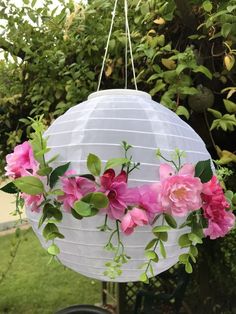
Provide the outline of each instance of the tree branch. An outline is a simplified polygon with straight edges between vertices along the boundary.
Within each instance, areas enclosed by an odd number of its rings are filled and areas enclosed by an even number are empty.
[[[1,36],[0,39],[0,49],[2,49],[22,59],[23,61],[25,57],[25,53],[22,49],[18,49],[12,44],[6,40]]]

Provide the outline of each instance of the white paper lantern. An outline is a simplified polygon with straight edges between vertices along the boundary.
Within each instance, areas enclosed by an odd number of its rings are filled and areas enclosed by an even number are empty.
[[[100,157],[104,165],[109,158],[123,157],[124,153],[120,143],[124,140],[133,146],[132,153],[134,161],[142,163],[140,169],[133,172],[129,178],[129,186],[138,186],[159,181],[158,173],[160,161],[156,159],[156,151],[159,147],[162,153],[167,156],[176,148],[186,151],[187,155],[186,162],[196,163],[200,160],[205,160],[210,158],[203,141],[188,124],[184,122],[174,113],[158,103],[153,101],[149,94],[139,91],[118,89],[102,91],[91,94],[86,101],[70,109],[50,126],[45,135],[49,137],[48,146],[52,149],[47,156],[48,159],[59,153],[59,157],[54,163],[53,168],[71,161],[70,169],[76,169],[79,174],[89,173],[86,167],[86,158],[90,152]],[[109,233],[101,232],[96,228],[104,223],[104,214],[78,221],[70,213],[64,213],[63,221],[59,224],[59,229],[66,239],[57,239],[56,242],[61,251],[59,258],[64,265],[86,276],[102,280],[109,281],[103,274],[106,268],[104,264],[113,259],[113,254],[104,250],[104,245],[108,242]],[[137,281],[142,271],[139,266],[146,261],[144,254],[145,245],[153,238],[150,227],[138,227],[131,236],[121,235],[127,255],[131,256],[131,260],[122,266],[123,274],[115,280],[121,282]],[[168,269],[178,261],[178,256],[184,252],[178,245],[178,239],[181,234],[186,233],[186,228],[170,231],[168,241],[165,246],[167,253],[167,259],[160,258],[159,262],[153,266],[155,275]],[[28,209],[27,214],[35,232],[44,246],[48,246],[43,239],[41,231],[37,227],[40,214],[33,213]]]

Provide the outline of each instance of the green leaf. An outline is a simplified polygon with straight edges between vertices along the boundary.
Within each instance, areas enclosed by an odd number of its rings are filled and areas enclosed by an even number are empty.
[[[142,273],[139,278],[140,281],[148,284],[149,283],[149,279],[147,275],[145,274],[147,273]]]
[[[203,243],[201,238],[197,235],[193,233],[189,233],[191,234],[188,234],[189,239],[192,243],[193,241],[193,244],[202,244]]]
[[[190,253],[195,257],[197,257],[198,253],[198,250],[196,246],[191,245],[190,248]]]
[[[207,0],[208,1],[204,1],[202,5],[203,9],[207,12],[211,12],[213,8],[211,1]]]
[[[23,0],[23,2],[26,6],[27,5],[29,4],[29,0]]]
[[[177,228],[177,224],[175,220],[172,216],[168,214],[164,214],[164,216],[165,220],[170,227],[175,229]]]
[[[2,191],[9,194],[15,194],[19,191],[18,190],[14,183],[12,182],[11,182],[7,184],[1,188],[0,189]]]
[[[222,118],[222,116],[221,112],[218,111],[210,108],[206,109],[211,113],[212,113],[212,114],[215,118],[220,119]]]
[[[178,241],[178,242],[181,248],[182,247],[187,247],[191,245],[192,243],[189,238],[188,235],[189,234],[185,234],[181,235]]]
[[[188,263],[189,258],[189,254],[185,253],[186,254],[181,254],[179,257],[179,262],[183,263],[184,265],[187,261]]]
[[[188,120],[190,116],[189,111],[183,106],[178,106],[176,112],[177,115],[181,116],[181,115],[183,116]]]
[[[225,99],[223,100],[226,110],[230,113],[236,113],[236,104],[233,102],[229,100]]]
[[[152,260],[152,261],[157,263],[159,260],[159,258],[157,254],[156,253],[156,252],[149,250],[151,251],[145,251],[145,255],[148,260]]]
[[[165,257],[166,259],[166,251],[164,245],[162,241],[160,241],[160,252],[164,259]]]
[[[95,181],[95,177],[93,175],[89,174],[82,174],[84,175],[79,175],[79,177],[85,178],[91,181]]]
[[[61,221],[63,217],[62,214],[62,212],[56,207],[51,204],[48,203],[44,205],[43,212],[46,216],[46,217],[50,219],[50,218],[54,217],[56,220]]]
[[[59,248],[56,244],[51,244],[53,245],[49,246],[47,250],[49,254],[55,256],[59,254],[60,253],[60,249]]]
[[[37,1],[38,0],[32,0],[31,5],[32,9],[34,7]]]
[[[82,201],[89,204],[93,205],[94,207],[98,209],[105,208],[107,207],[109,203],[109,199],[108,198],[104,193],[100,192],[93,192],[95,193],[90,193],[88,194],[80,200]]]
[[[158,239],[164,241],[165,243],[168,239],[168,233],[166,232],[155,232],[154,234]]]
[[[93,154],[89,154],[87,160],[87,167],[89,171],[90,171],[92,175],[97,176],[99,176],[101,172],[101,162],[100,158]]]
[[[199,93],[198,89],[197,89],[193,87],[183,86],[185,87],[180,87],[178,88],[178,92],[182,95],[194,95]]]
[[[158,241],[158,239],[153,239],[146,245],[145,250],[150,250],[153,246],[154,248],[154,246]]]
[[[60,189],[54,189],[56,190],[49,191],[48,194],[53,195],[59,196],[63,196],[64,194],[64,192]]]
[[[53,223],[47,223],[47,224],[43,230],[43,235],[46,240],[48,240],[51,234],[56,233],[60,233],[57,226]]]
[[[105,167],[105,170],[117,167],[117,166],[121,166],[126,164],[130,162],[130,160],[126,158],[114,158],[109,160],[108,160]]]
[[[195,177],[201,178],[200,179],[202,183],[206,183],[206,182],[210,181],[213,175],[213,171],[212,173],[210,158],[209,160],[201,161],[200,161],[196,164],[195,171]]]
[[[50,188],[53,188],[57,182],[60,176],[63,176],[68,169],[70,164],[70,162],[67,163],[54,169],[50,176],[50,178],[49,182]]]
[[[44,186],[41,180],[33,176],[27,176],[19,178],[18,178],[13,181],[13,182],[15,185],[20,191],[30,195],[35,195],[42,194],[45,190],[44,191]]]
[[[85,202],[81,201],[76,201],[74,204],[73,209],[74,207],[74,209],[80,216],[85,217],[89,217],[91,214],[91,205]]]
[[[221,35],[225,38],[227,38],[230,33],[232,29],[232,24],[228,23],[224,23],[221,29]]]
[[[185,265],[185,271],[189,274],[191,274],[193,270],[192,267],[192,266],[188,261]]]
[[[60,234],[62,233],[57,232],[53,232],[51,233],[47,236],[47,240],[54,240],[56,238],[64,239],[64,235]]]
[[[46,176],[50,174],[52,170],[52,167],[43,167],[45,168],[40,168],[37,172],[38,175],[41,176]]]
[[[198,66],[197,65],[197,69],[196,67],[193,72],[197,73],[199,72],[203,74],[211,80],[212,78],[212,74],[209,70],[209,69],[202,65]]]
[[[71,213],[74,218],[78,220],[80,220],[84,218],[76,212],[72,207],[71,209]]]
[[[172,229],[171,228],[170,226],[157,226],[153,228],[152,231],[154,233],[158,233],[167,232]]]

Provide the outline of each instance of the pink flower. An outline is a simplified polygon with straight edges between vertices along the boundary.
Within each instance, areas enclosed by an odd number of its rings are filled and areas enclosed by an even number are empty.
[[[164,212],[166,212],[174,216],[184,217],[190,212],[201,208],[202,202],[201,198],[202,184],[199,178],[194,177],[194,166],[190,164],[185,164],[176,175],[172,166],[163,163],[160,167],[160,178],[161,182],[158,188],[158,203]]]
[[[69,169],[61,179],[62,189],[65,195],[57,197],[59,201],[63,202],[64,209],[67,211],[70,211],[76,201],[80,200],[82,197],[89,193],[91,193],[95,191],[96,187],[95,188],[95,183],[85,178],[81,177],[65,177],[67,176],[74,175],[77,173],[74,171]]]
[[[148,218],[146,213],[144,210],[135,207],[134,209],[128,211],[122,219],[121,222],[121,230],[127,235],[133,233],[134,229],[136,226],[140,226],[147,225],[148,223]]]
[[[229,208],[229,205],[225,198],[224,193],[215,175],[209,182],[203,184],[203,192],[202,197],[203,203],[202,207],[204,212],[204,216],[208,221],[208,228],[204,230],[205,235],[210,237],[212,239],[216,239],[216,238],[225,236],[233,227],[235,222],[235,217],[233,213],[229,211],[226,211],[226,208]]]
[[[125,212],[125,210],[127,206],[128,201],[132,200],[128,191],[127,186],[127,175],[125,171],[122,171],[119,175],[115,176],[115,170],[111,169],[106,170],[103,175],[100,179],[101,184],[101,188],[100,191],[102,192],[108,197],[109,201],[109,205],[105,210],[105,211],[111,219],[121,219]]]
[[[161,213],[163,211],[162,210],[157,202],[158,194],[159,184],[154,184],[150,185],[145,185],[138,188],[140,197],[138,203],[139,207],[145,210],[150,224],[151,224],[157,213]]]
[[[23,144],[19,145],[16,146],[13,153],[7,155],[6,158],[7,166],[5,167],[6,173],[6,175],[11,177],[13,178],[17,178],[23,176],[27,176],[32,174],[36,174],[36,173],[39,168],[39,164],[35,159],[34,157],[32,148],[29,142],[25,141]]]
[[[40,212],[41,208],[39,206],[43,201],[43,196],[42,194],[34,195],[29,195],[25,193],[22,193],[21,196],[24,200],[25,201],[25,205],[30,208],[32,212]]]

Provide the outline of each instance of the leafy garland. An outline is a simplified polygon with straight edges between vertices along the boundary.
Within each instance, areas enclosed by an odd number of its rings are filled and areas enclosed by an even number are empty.
[[[108,251],[113,252],[113,260],[105,264],[107,268],[103,274],[113,280],[122,274],[122,265],[130,260],[125,251],[125,247],[122,241],[121,232],[128,234],[132,233],[137,226],[152,225],[153,239],[146,245],[145,252],[146,262],[142,265],[143,271],[140,277],[141,281],[148,282],[150,277],[154,277],[153,263],[158,263],[160,257],[166,258],[165,242],[168,241],[168,232],[172,229],[180,229],[188,225],[190,231],[180,236],[178,243],[181,248],[188,248],[187,253],[179,255],[179,262],[185,265],[186,272],[192,273],[192,263],[195,263],[198,252],[196,245],[201,244],[204,236],[208,235],[213,239],[219,236],[223,236],[233,227],[235,219],[230,209],[235,209],[236,199],[236,194],[230,191],[226,192],[226,199],[220,186],[212,172],[210,160],[198,162],[194,168],[190,164],[186,165],[181,165],[181,159],[185,157],[185,153],[176,149],[171,159],[168,159],[157,149],[157,157],[163,159],[166,163],[161,166],[164,172],[169,172],[163,180],[163,184],[169,184],[167,180],[188,180],[193,184],[202,188],[197,192],[202,206],[190,209],[187,213],[173,213],[171,207],[167,210],[158,210],[151,216],[142,201],[130,202],[123,209],[111,207],[112,201],[120,192],[127,185],[129,173],[139,168],[140,163],[134,163],[129,153],[132,146],[123,141],[124,158],[114,158],[107,161],[103,173],[101,160],[95,155],[89,154],[87,160],[87,167],[90,173],[82,175],[69,171],[70,163],[65,164],[54,169],[50,166],[58,157],[57,155],[47,162],[45,156],[50,150],[47,146],[47,139],[43,137],[44,129],[41,117],[37,120],[32,120],[32,127],[34,131],[31,135],[30,140],[16,147],[13,154],[7,156],[6,174],[14,180],[0,189],[5,192],[16,194],[16,213],[20,214],[23,202],[33,210],[42,213],[38,226],[42,231],[44,238],[51,243],[47,250],[53,260],[61,252],[54,240],[65,238],[57,228],[63,218],[63,213],[69,200],[68,193],[63,184],[67,184],[82,179],[88,191],[69,204],[69,209],[74,218],[79,220],[97,215],[105,209],[104,224],[97,228],[101,231],[109,234],[108,240],[104,247]],[[185,194],[187,193],[182,184],[178,189],[172,192],[171,197],[176,198],[176,202],[182,202]],[[185,222],[178,226],[175,217],[181,216],[186,218]],[[113,168],[121,167],[121,173],[116,177]],[[110,190],[106,186],[115,182],[116,190]],[[114,229],[110,228],[109,223],[110,219],[115,221]],[[137,188],[129,191],[134,194],[141,191]],[[162,194],[160,185],[157,197]],[[62,188],[55,188],[60,181]],[[163,199],[155,200],[160,205]],[[222,197],[219,202],[216,193]],[[123,213],[118,217],[118,209]],[[194,176],[189,174],[194,169]],[[173,202],[168,198],[168,202]],[[218,227],[223,229],[218,231]]]

